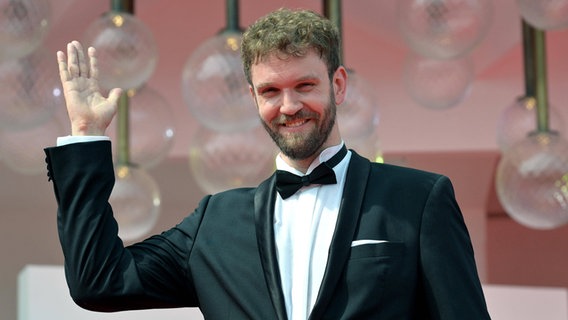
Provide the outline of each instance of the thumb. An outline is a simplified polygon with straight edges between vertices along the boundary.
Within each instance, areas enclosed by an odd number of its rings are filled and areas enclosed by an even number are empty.
[[[117,105],[118,100],[122,94],[123,92],[123,90],[119,88],[114,88],[109,92],[108,101],[112,103],[113,105]]]

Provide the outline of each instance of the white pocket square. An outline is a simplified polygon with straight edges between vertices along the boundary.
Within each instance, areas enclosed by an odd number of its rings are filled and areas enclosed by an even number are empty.
[[[358,240],[352,241],[351,246],[352,247],[361,246],[359,245],[373,244],[384,243],[388,242],[387,240],[383,240],[365,239],[360,239],[362,240]]]

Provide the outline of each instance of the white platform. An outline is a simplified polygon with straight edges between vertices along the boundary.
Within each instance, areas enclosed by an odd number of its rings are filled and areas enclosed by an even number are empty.
[[[20,273],[18,281],[18,320],[114,320],[154,320],[158,319],[179,320],[199,320],[203,319],[201,312],[196,308],[159,309],[110,313],[103,313],[88,311],[77,306],[70,297],[65,280],[63,266],[27,265]]]
[[[87,311],[75,305],[69,295],[62,266],[50,266],[28,265],[21,271],[18,281],[18,320],[104,320],[108,319],[123,320],[153,320],[157,319],[180,320],[193,320],[204,319],[198,309],[191,308],[132,311],[113,313],[100,313]],[[537,319],[556,320],[568,320],[568,288],[527,287],[511,286],[485,285],[484,289],[491,317],[495,320],[533,320]]]

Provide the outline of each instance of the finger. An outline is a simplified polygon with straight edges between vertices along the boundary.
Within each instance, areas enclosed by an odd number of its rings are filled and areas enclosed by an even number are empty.
[[[87,77],[89,74],[89,69],[87,63],[87,62],[83,48],[80,42],[76,41],[73,41],[73,45],[75,46],[77,53],[78,57],[79,75]]]
[[[96,56],[96,52],[95,48],[91,47],[89,47],[87,52],[88,52],[90,67],[90,77],[96,80],[98,80],[99,71],[98,68],[98,61]]]
[[[62,83],[63,83],[69,80],[70,78],[69,72],[67,66],[66,58],[65,54],[61,51],[57,51],[57,53],[56,53],[59,71],[60,78]]]
[[[109,93],[108,99],[113,105],[117,105],[118,101],[118,100],[122,94],[123,90],[119,88],[113,88]]]
[[[67,46],[67,61],[68,69],[70,77],[76,77],[80,76],[78,61],[78,56],[77,51],[73,43],[68,43]]]

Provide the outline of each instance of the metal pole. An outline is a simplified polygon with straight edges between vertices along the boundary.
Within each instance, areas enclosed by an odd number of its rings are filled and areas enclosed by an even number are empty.
[[[536,77],[535,54],[535,39],[533,29],[533,27],[529,24],[522,18],[522,28],[523,50],[524,73],[525,87],[525,97],[535,97]]]
[[[126,12],[132,14],[134,14],[134,0],[111,0],[111,10],[121,12]]]
[[[545,31],[544,31],[533,28],[534,37],[535,41],[534,45],[535,59],[536,64],[535,65],[535,94],[537,109],[537,132],[549,132],[549,124],[547,80],[546,51]]]
[[[130,165],[130,146],[129,123],[129,98],[127,93],[125,90],[118,101],[118,108],[116,117],[117,119],[117,165],[121,165],[125,166]],[[111,0],[111,7],[112,11],[129,13],[130,14],[134,14],[134,0]]]
[[[226,26],[224,31],[242,32],[241,31],[241,29],[239,25],[239,4],[238,0],[226,0]]]
[[[342,27],[342,15],[341,0],[323,0],[323,8],[324,16],[328,18],[331,22],[335,24],[338,29],[341,43],[343,42]],[[343,45],[341,45],[340,50],[340,63],[343,63]]]

